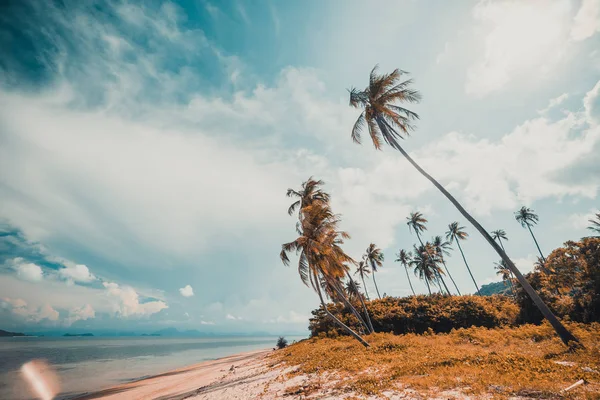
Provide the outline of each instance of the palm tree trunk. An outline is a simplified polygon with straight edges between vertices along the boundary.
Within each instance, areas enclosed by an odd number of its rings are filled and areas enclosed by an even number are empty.
[[[446,272],[450,278],[459,296],[461,296],[460,290],[458,289],[457,285],[453,279],[448,269],[444,259],[442,257],[442,262],[446,271]]]
[[[583,347],[578,340],[558,319],[547,306],[504,251],[493,239],[489,234],[462,206],[444,187],[420,167],[399,144],[394,145],[410,163],[441,192],[476,229],[496,251],[508,266],[511,271],[515,274],[516,278],[544,316],[551,324],[565,345],[569,346],[574,341],[579,347]]]
[[[438,278],[438,279],[443,285],[448,295],[451,296],[451,294],[440,272],[436,270],[436,274]],[[441,288],[440,289],[441,291]],[[443,295],[443,292],[442,293]]]
[[[505,252],[505,249],[503,245],[502,241],[500,237],[498,237],[498,240],[503,251]],[[513,279],[515,278],[513,272],[510,270],[509,269],[512,280]],[[511,280],[511,284],[512,286],[512,282]],[[513,292],[514,294],[514,291]]]
[[[428,280],[428,279],[425,275],[425,280],[429,295],[431,296],[432,294]]]
[[[379,293],[375,278],[375,271],[373,271],[372,274],[373,279],[377,294],[379,298],[380,300],[381,298],[381,297]]]
[[[458,246],[463,259],[466,266],[475,286],[477,290],[477,294],[481,296],[480,291],[478,286],[471,271],[463,252],[458,238],[456,238],[456,242]]]
[[[527,223],[527,226],[532,237],[543,261],[545,265],[546,261],[546,260],[543,254],[535,237],[529,225]]]
[[[516,295],[514,290],[514,286],[512,280],[512,276],[509,276],[509,282],[512,295],[514,299],[516,299]]]
[[[366,332],[369,332],[370,328],[360,315],[360,314],[344,295],[340,289],[334,284],[333,283],[332,286],[339,296],[344,304],[345,304],[355,316],[360,324],[362,324],[366,330]]]
[[[416,295],[411,282],[407,267],[405,266],[404,265],[405,269],[405,270],[410,287],[413,294],[413,296],[417,296]]]
[[[371,346],[359,335],[337,318],[328,310],[323,298],[320,287],[320,280],[318,276],[313,272],[315,280],[318,284],[316,286],[318,295],[325,312],[329,317],[345,331],[356,339],[367,348]]]
[[[367,290],[366,285],[364,280],[364,276],[361,272],[360,277],[361,275],[361,279],[363,283],[363,289],[364,287],[366,297],[368,301],[370,301]]]
[[[370,332],[374,334],[374,330],[371,319],[361,294],[359,292],[358,295],[366,318],[367,324],[368,322]],[[346,272],[347,276],[350,281],[353,281],[350,275],[347,270]]]

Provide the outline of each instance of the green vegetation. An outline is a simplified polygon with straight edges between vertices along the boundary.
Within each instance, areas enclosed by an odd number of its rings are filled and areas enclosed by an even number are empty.
[[[284,337],[280,336],[277,341],[276,343],[276,347],[279,349],[282,349],[287,347],[288,346],[288,342]]]

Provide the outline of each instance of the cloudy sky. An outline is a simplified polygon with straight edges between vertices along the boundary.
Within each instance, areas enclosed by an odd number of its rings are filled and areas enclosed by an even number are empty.
[[[345,248],[356,259],[372,241],[384,249],[386,261],[378,277],[380,291],[393,295],[408,295],[409,287],[394,255],[401,248],[410,249],[415,242],[404,222],[410,211],[421,210],[429,220],[427,236],[444,233],[449,222],[462,218],[397,152],[352,144],[349,133],[359,111],[349,108],[347,87],[366,87],[369,71],[377,62],[383,72],[398,68],[409,71],[424,100],[412,108],[422,116],[414,135],[404,142],[407,150],[472,212],[488,230],[504,228],[510,237],[506,250],[523,270],[530,270],[536,254],[531,237],[512,217],[521,204],[534,208],[541,218],[535,232],[545,253],[567,240],[585,236],[588,217],[597,210],[600,179],[600,3],[596,0],[420,2],[412,1],[305,1],[301,2],[186,0],[180,3],[116,1],[4,2],[0,14],[0,242],[0,328],[32,331],[48,329],[84,330],[119,329],[146,331],[167,327],[222,332],[305,332],[310,311],[319,304],[316,295],[300,283],[295,267],[284,267],[278,257],[281,243],[295,239],[294,219],[288,216],[286,190],[313,176],[326,180],[335,211],[343,215],[342,228],[352,235]],[[472,236],[462,245],[480,284],[497,281],[492,265],[498,258],[463,220]],[[464,293],[475,290],[458,254],[448,259],[450,268]],[[414,287],[424,293],[426,287],[418,281]]]

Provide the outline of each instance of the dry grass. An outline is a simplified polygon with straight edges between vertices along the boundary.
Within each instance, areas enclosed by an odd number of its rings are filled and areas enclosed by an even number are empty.
[[[600,399],[600,324],[568,324],[570,328],[587,348],[581,351],[569,352],[547,324],[539,326],[526,325],[515,328],[472,328],[455,330],[447,334],[399,335],[381,333],[367,336],[372,348],[366,350],[355,340],[349,337],[309,339],[274,353],[275,361],[298,367],[293,374],[313,374],[317,377],[334,376],[338,378],[334,386],[339,393],[353,393],[363,396],[380,394],[384,391],[410,388],[425,396],[445,390],[457,389],[464,394],[477,395],[487,394],[492,398],[507,398],[514,395],[532,398],[557,398]],[[580,379],[586,380],[587,384],[565,394],[560,391]]]

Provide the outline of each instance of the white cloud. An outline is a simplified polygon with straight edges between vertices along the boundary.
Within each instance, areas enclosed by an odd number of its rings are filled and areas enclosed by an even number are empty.
[[[1,307],[10,311],[15,315],[20,317],[29,322],[56,322],[59,318],[59,312],[54,309],[53,307],[48,304],[44,304],[38,307],[30,306],[25,300],[18,298],[2,298],[0,302]]]
[[[184,297],[190,297],[194,295],[193,289],[190,285],[186,285],[185,287],[179,289],[180,294]]]
[[[14,259],[13,262],[13,267],[16,271],[19,278],[29,281],[34,282],[38,282],[42,281],[43,277],[43,271],[41,267],[33,263],[28,263],[24,262],[20,259]]]
[[[308,315],[304,315],[291,309],[287,315],[281,315],[276,318],[266,320],[263,322],[270,323],[284,323],[297,324],[308,323],[310,317]]]
[[[545,109],[541,110],[538,111],[539,114],[543,114],[547,112],[551,109],[563,103],[569,96],[566,92],[550,100],[547,107]]]
[[[202,325],[214,325],[216,324],[212,321],[207,321],[201,320],[200,323]]]
[[[600,79],[596,84],[590,91],[586,93],[583,103],[587,118],[589,122],[596,125],[600,125]]]
[[[69,310],[69,314],[64,323],[68,326],[72,325],[75,322],[81,320],[86,320],[91,319],[96,317],[95,311],[91,305],[87,304],[80,307],[76,307]]]
[[[240,317],[237,317],[231,314],[227,314],[225,318],[229,320],[241,320],[244,318]]]
[[[597,32],[600,31],[600,2],[597,0],[582,0],[581,5],[574,19],[570,34],[571,38],[576,41],[584,40],[592,36]]]
[[[116,283],[107,282],[103,282],[103,286],[105,287],[108,294],[118,301],[114,304],[114,310],[118,316],[123,317],[148,316],[159,312],[164,309],[168,308],[167,304],[162,301],[152,301],[141,303],[137,292],[131,286],[121,286]]]
[[[508,83],[516,78],[531,75],[539,78],[550,72],[559,61],[563,59],[568,43],[568,30],[570,26],[570,2],[565,0],[516,1],[499,2],[481,1],[473,8],[473,15],[483,33],[476,30],[476,35],[482,35],[484,43],[483,58],[478,60],[469,69],[467,74],[466,93],[476,96],[482,96],[501,89]]]
[[[72,284],[73,282],[82,283],[88,283],[93,281],[97,279],[89,270],[86,265],[78,264],[70,264],[63,268],[58,271],[59,276]]]

